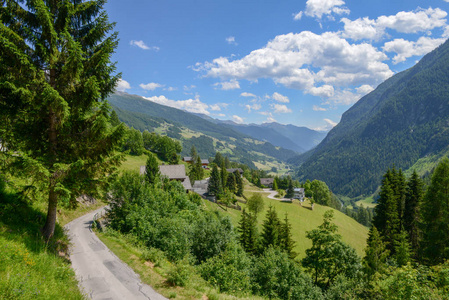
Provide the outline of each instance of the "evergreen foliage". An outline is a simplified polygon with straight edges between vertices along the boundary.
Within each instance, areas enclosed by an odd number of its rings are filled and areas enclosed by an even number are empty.
[[[241,177],[240,173],[237,171],[235,171],[234,174],[234,176],[236,180],[236,195],[239,196],[243,196],[244,189],[244,185],[243,180]]]
[[[146,162],[145,171],[145,177],[146,181],[150,184],[154,184],[159,178],[160,174],[158,162],[156,158],[153,154],[149,153],[148,152],[148,157]]]
[[[287,213],[285,216],[284,222],[280,224],[279,233],[279,247],[287,253],[289,258],[294,259],[297,255],[296,251],[295,253],[294,251],[295,245],[296,244],[294,240],[292,239],[291,224],[289,223]]]
[[[225,162],[222,163],[220,171],[221,183],[222,187],[225,188],[227,187],[227,181],[228,173],[227,171]]]
[[[441,263],[445,260],[449,259],[449,172],[449,158],[444,158],[439,164],[433,173],[430,186],[428,188],[423,201],[422,214],[424,226],[423,227],[423,246],[424,258],[431,264],[436,264]]]
[[[382,273],[386,266],[386,261],[389,256],[389,250],[386,249],[386,246],[381,237],[376,227],[372,226],[370,230],[367,242],[367,247],[365,251],[366,255],[363,259],[363,264],[365,271],[366,275],[372,276],[377,273]]]
[[[45,238],[49,239],[54,233],[58,203],[63,198],[75,199],[79,194],[86,193],[96,196],[105,182],[106,174],[111,173],[120,160],[122,155],[116,156],[115,151],[124,133],[124,128],[121,124],[113,128],[109,123],[109,107],[105,99],[115,88],[120,75],[112,75],[115,71],[115,65],[109,61],[117,45],[117,33],[111,33],[114,27],[109,21],[103,7],[105,1],[91,1],[85,3],[81,1],[15,1],[9,0],[0,3],[0,133],[9,150],[16,152],[14,159],[20,165],[26,167],[20,173],[28,177],[32,177],[43,184],[48,195],[48,210],[46,222],[42,231]]]
[[[262,227],[261,242],[263,249],[268,249],[270,246],[275,247],[279,246],[280,221],[274,208],[270,205],[266,215],[266,219],[263,222]]]
[[[416,170],[412,174],[410,179],[407,184],[407,191],[405,200],[404,215],[404,228],[408,233],[411,247],[414,252],[414,256],[417,257],[417,251],[419,247],[419,243],[421,238],[421,230],[419,225],[421,221],[420,209],[424,195],[424,184],[422,179],[417,175]]]
[[[208,186],[208,194],[218,197],[223,193],[222,183],[219,171],[216,165],[214,165],[212,169],[210,178]]]
[[[288,186],[288,188],[286,192],[285,198],[293,198],[294,196],[294,190],[293,183],[290,179]]]
[[[246,213],[245,208],[242,213],[241,219],[239,222],[238,230],[239,234],[239,239],[240,243],[245,251],[250,254],[254,255],[258,254],[259,249],[258,238],[259,237],[257,227],[257,221],[256,216]]]

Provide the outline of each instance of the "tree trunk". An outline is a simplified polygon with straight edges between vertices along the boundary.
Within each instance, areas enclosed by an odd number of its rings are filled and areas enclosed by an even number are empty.
[[[55,191],[53,186],[50,187],[49,195],[49,199],[47,216],[45,225],[42,229],[42,233],[46,241],[47,241],[53,236],[55,228],[56,221],[57,207],[58,197]]]

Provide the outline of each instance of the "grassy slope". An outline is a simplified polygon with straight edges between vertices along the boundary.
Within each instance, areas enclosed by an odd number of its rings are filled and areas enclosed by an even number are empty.
[[[80,206],[77,210],[59,209],[58,220],[54,236],[47,245],[41,237],[40,230],[45,220],[46,212],[46,203],[38,201],[31,203],[22,200],[10,190],[4,194],[0,193],[0,299],[83,299],[83,295],[79,291],[74,272],[70,267],[70,263],[63,257],[67,255],[68,239],[61,228],[67,223],[81,215],[104,204],[100,203],[90,206]]]
[[[315,204],[313,212],[310,208],[310,204],[306,202],[302,207],[296,199],[293,203],[281,202],[277,200],[273,200],[266,197],[267,193],[263,193],[265,204],[264,211],[258,217],[260,226],[265,218],[266,211],[271,204],[275,208],[280,219],[284,219],[287,212],[292,228],[293,239],[297,242],[295,251],[298,253],[298,258],[303,258],[305,255],[305,250],[311,247],[311,242],[306,237],[306,232],[316,228],[322,223],[324,212],[332,208]],[[353,219],[340,212],[335,210],[335,217],[334,222],[339,228],[339,232],[342,236],[343,241],[355,248],[358,254],[363,257],[368,232],[368,228],[360,224]],[[219,210],[230,216],[234,226],[237,226],[241,212],[234,210],[228,209],[228,213],[215,204],[205,201],[206,206],[212,210]],[[255,192],[261,190],[253,186],[246,186],[245,196],[249,197]],[[245,204],[238,203],[244,208]]]

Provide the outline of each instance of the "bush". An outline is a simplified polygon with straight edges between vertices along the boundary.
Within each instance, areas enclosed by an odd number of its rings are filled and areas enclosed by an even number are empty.
[[[184,258],[184,259],[175,264],[168,273],[167,282],[173,285],[178,286],[184,287],[188,284],[192,269],[188,262],[188,258]]]

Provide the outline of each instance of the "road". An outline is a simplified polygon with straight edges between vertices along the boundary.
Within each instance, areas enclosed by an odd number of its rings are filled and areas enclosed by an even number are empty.
[[[72,267],[75,271],[81,290],[92,299],[145,299],[158,300],[167,299],[153,290],[150,286],[142,283],[138,275],[106,247],[98,238],[91,229],[93,216],[97,213],[104,211],[104,207],[85,215],[65,225],[72,244],[70,256]]]

